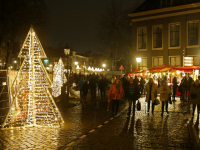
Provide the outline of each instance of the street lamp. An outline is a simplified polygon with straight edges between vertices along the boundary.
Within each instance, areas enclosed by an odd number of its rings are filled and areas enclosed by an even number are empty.
[[[138,69],[140,69],[141,58],[136,58],[136,61],[138,65]]]
[[[50,60],[46,59],[45,58],[44,63],[46,66],[46,68],[49,63],[49,61]]]
[[[76,72],[76,68],[78,64],[78,62],[73,63],[75,64],[75,74]]]
[[[16,60],[12,61],[14,62],[13,67],[14,65],[14,69],[17,69],[17,61]]]
[[[69,100],[69,59],[70,53],[70,49],[64,49],[64,52],[67,58],[67,100]]]

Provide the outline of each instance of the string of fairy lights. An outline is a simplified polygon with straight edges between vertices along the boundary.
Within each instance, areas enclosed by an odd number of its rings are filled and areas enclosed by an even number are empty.
[[[29,126],[58,126],[64,122],[62,117],[50,93],[49,89],[52,85],[51,81],[41,60],[41,58],[46,58],[46,55],[36,34],[32,26],[31,27],[25,40],[18,57],[25,58],[18,73],[16,77],[11,86],[11,92],[12,104],[10,108],[9,112],[3,124],[4,129],[5,128],[24,127]]]
[[[57,97],[61,95],[61,88],[63,85],[63,84],[67,82],[66,75],[65,77],[64,70],[64,65],[62,59],[60,58],[57,64],[56,62],[53,69],[54,74],[53,72],[53,78],[52,91],[52,95],[55,97]]]

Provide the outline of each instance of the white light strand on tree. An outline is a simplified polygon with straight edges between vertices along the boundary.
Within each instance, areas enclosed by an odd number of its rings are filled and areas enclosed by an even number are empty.
[[[61,95],[61,88],[63,85],[63,84],[67,82],[66,75],[65,77],[64,70],[64,65],[62,59],[60,58],[57,64],[56,62],[53,70],[54,71],[53,74],[53,80],[52,91],[52,95],[55,97],[57,97]]]
[[[49,91],[52,84],[50,79],[44,66],[40,58],[46,58],[46,55],[38,38],[32,26],[31,27],[26,38],[24,43],[21,49],[18,57],[24,58],[22,65],[17,75],[10,88],[12,89],[17,87],[17,91],[12,98],[13,98],[13,101],[7,116],[2,126],[2,127],[7,128],[23,127],[36,126],[58,126],[62,123],[65,123]]]

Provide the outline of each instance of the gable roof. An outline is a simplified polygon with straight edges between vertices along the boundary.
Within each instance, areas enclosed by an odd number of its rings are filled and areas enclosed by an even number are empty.
[[[169,0],[145,0],[137,9],[136,8],[134,12],[131,13],[136,13],[141,12],[153,10],[164,8],[176,6],[179,6],[189,4],[200,2],[200,0],[171,0],[173,1]]]

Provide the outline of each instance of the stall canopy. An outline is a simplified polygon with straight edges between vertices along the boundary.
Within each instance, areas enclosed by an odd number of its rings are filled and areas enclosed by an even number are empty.
[[[200,70],[200,67],[198,66],[187,66],[183,67],[174,67],[173,70],[177,70],[187,72],[193,72],[195,70]]]
[[[164,72],[169,71],[175,68],[176,67],[171,65],[165,64],[162,65],[154,67],[147,69],[151,72]]]
[[[138,69],[130,72],[129,72],[128,76],[136,76],[140,74],[141,73],[147,72],[145,71],[147,70]]]
[[[145,70],[139,69],[135,70],[130,72],[131,73],[141,73]]]

